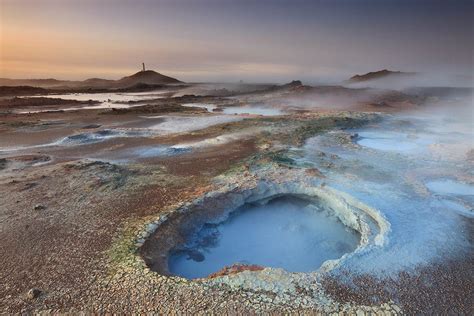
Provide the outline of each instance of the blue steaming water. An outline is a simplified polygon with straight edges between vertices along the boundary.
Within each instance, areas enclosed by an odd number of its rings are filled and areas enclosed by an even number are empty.
[[[323,262],[329,259],[336,259],[356,248],[359,242],[359,234],[344,225],[334,216],[316,205],[294,197],[286,197],[273,200],[264,205],[245,205],[231,214],[229,218],[218,224],[207,224],[180,250],[175,252],[169,259],[170,272],[187,278],[195,278],[204,277],[223,268],[236,263],[261,265],[267,267],[283,268],[288,271],[297,272],[310,272],[320,267]]]

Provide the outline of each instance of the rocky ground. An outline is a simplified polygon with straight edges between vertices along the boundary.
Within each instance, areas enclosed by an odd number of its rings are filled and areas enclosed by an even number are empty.
[[[38,146],[68,134],[117,126],[140,128],[149,121],[140,117],[145,114],[206,116],[202,109],[182,107],[182,102],[196,102],[196,97],[189,96],[166,101],[156,100],[142,107],[111,111],[98,110],[67,113],[43,113],[24,115],[5,113],[0,118],[0,144],[1,148],[24,147],[29,149],[0,152],[0,292],[0,312],[8,314],[45,312],[50,313],[81,312],[104,313],[173,313],[185,311],[191,313],[234,313],[289,312],[367,314],[472,313],[472,279],[469,275],[473,260],[451,262],[400,275],[397,279],[383,280],[349,274],[354,280],[352,287],[329,275],[307,288],[297,288],[289,296],[268,291],[237,288],[223,282],[209,282],[191,281],[176,277],[160,275],[147,267],[139,253],[136,240],[145,227],[157,218],[220,188],[223,177],[227,183],[252,183],[268,165],[284,174],[296,170],[300,177],[324,178],[317,169],[307,169],[296,166],[287,148],[301,146],[307,138],[327,131],[356,127],[378,119],[378,114],[362,112],[324,111],[313,113],[295,111],[285,116],[266,117],[248,116],[241,120],[219,124],[192,131],[152,137],[142,142],[150,145],[195,144],[224,135],[239,135],[214,142],[184,154],[135,160],[120,164],[90,158],[94,152],[103,151],[114,154],[117,149],[135,148],[137,140],[129,139],[112,140],[78,147],[44,148]],[[215,102],[231,102],[216,98]]]

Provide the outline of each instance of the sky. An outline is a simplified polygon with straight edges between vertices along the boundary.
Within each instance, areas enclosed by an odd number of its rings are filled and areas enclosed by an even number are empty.
[[[0,77],[19,78],[38,78],[83,79],[94,77],[116,79],[140,70],[143,61],[147,67],[185,81],[236,82],[240,80],[251,82],[285,82],[295,79],[312,82],[343,79],[354,74],[383,69],[469,76],[474,73],[474,0],[315,0],[311,1],[295,0],[238,0],[164,0],[160,1],[142,0],[0,0]]]

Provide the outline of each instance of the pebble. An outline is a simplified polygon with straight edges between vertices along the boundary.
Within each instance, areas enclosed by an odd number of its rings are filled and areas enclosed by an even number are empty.
[[[47,207],[41,204],[38,204],[34,206],[34,210],[36,211],[45,210],[46,208]]]
[[[36,288],[31,288],[27,293],[27,298],[33,300],[31,299],[35,299],[40,296],[41,292],[42,291]]]

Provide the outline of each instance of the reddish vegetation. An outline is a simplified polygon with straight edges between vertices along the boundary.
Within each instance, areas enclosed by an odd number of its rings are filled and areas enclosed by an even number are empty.
[[[181,155],[178,159],[175,157],[155,159],[162,165],[165,166],[168,173],[179,176],[206,176],[204,177],[214,176],[228,169],[230,165],[238,162],[248,157],[256,151],[254,141],[252,140],[242,140],[226,144],[223,146],[217,146],[208,148],[205,150],[186,155]]]
[[[316,177],[325,178],[325,176],[316,168],[310,168],[305,171],[306,173],[307,174],[311,176]]]
[[[209,275],[208,278],[213,278],[228,275],[239,273],[245,271],[260,271],[264,269],[264,267],[258,265],[254,265],[240,264],[237,263],[230,266],[227,266],[216,272]]]

